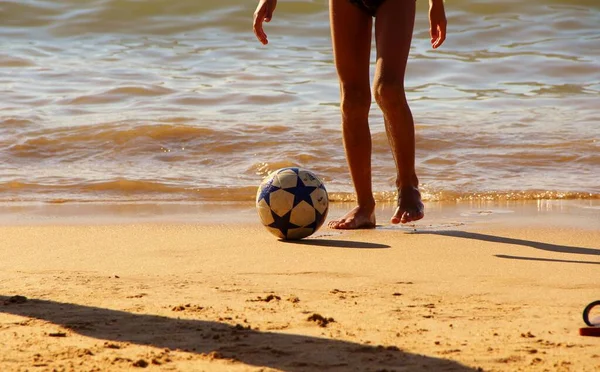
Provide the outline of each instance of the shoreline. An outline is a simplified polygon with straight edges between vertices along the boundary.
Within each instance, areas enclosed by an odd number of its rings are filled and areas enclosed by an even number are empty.
[[[103,224],[131,224],[148,223],[225,224],[260,225],[254,202],[211,202],[91,202],[79,203],[75,202],[63,203],[0,203],[0,226],[34,225]],[[403,225],[391,225],[387,219],[394,213],[395,205],[391,203],[379,203],[376,207],[377,229],[432,229],[459,226],[470,227],[521,226],[525,223],[529,225],[555,227],[569,227],[593,230],[600,230],[600,200],[526,200],[524,201],[487,201],[425,202],[425,218],[412,224]],[[329,204],[327,221],[340,217],[347,211],[354,207],[353,203],[335,202]],[[317,233],[326,228],[322,227]]]

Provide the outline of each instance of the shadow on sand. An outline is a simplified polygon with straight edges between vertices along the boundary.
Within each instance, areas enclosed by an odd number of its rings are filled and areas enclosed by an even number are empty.
[[[374,243],[355,241],[340,240],[328,239],[320,239],[315,239],[291,240],[288,241],[282,240],[282,242],[290,244],[307,245],[321,246],[337,248],[369,249],[381,249],[390,248],[389,245]]]
[[[356,343],[324,338],[292,334],[265,332],[213,321],[182,319],[146,314],[137,314],[121,311],[44,300],[30,299],[20,303],[14,303],[9,296],[0,296],[0,312],[26,317],[44,320],[69,329],[76,333],[101,340],[124,342],[203,354],[214,352],[221,358],[234,360],[248,365],[266,367],[287,371],[381,371],[385,370],[420,371],[476,371],[474,369],[449,360],[408,353],[394,347],[377,347]]]
[[[471,232],[459,231],[449,230],[451,231],[424,231],[410,232],[413,234],[431,234],[470,239],[478,240],[482,241],[525,246],[540,250],[558,253],[563,253],[579,255],[583,255],[600,256],[600,249],[561,245],[527,240],[510,238]],[[594,264],[600,264],[598,261],[568,260],[559,260],[516,256],[502,255],[496,255],[496,257],[507,259],[514,259],[536,261],[573,263]]]

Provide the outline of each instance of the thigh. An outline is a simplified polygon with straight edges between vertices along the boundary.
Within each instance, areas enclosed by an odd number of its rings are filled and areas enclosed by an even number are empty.
[[[369,88],[369,70],[371,42],[372,17],[353,4],[348,0],[330,0],[330,14],[331,32],[335,64],[340,80],[342,86],[364,87]]]
[[[399,83],[403,82],[413,33],[416,7],[415,0],[387,0],[379,7],[375,21],[375,34],[377,54],[376,73],[376,78],[381,81]]]

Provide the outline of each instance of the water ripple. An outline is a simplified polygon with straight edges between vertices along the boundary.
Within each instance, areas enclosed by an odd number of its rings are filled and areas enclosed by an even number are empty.
[[[266,172],[290,164],[307,167],[323,175],[335,200],[352,200],[352,188],[343,149],[339,112],[339,89],[331,51],[327,6],[325,1],[286,1],[279,4],[274,21],[266,25],[271,44],[259,46],[250,28],[255,3],[241,0],[204,1],[136,0],[5,0],[0,3],[0,35],[4,41],[0,59],[0,155],[0,199],[87,199],[101,194],[113,198],[199,198],[246,199]],[[447,43],[439,50],[430,50],[426,2],[417,2],[418,11],[406,82],[407,94],[416,121],[417,168],[429,199],[594,197],[600,193],[597,179],[600,169],[599,105],[600,86],[599,7],[597,0],[504,1],[457,0],[447,4],[449,31]],[[380,111],[374,101],[369,118],[373,137],[373,182],[378,200],[393,200],[395,169]]]

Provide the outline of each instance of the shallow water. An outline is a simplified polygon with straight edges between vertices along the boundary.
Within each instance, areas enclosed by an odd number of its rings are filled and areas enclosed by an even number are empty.
[[[66,0],[60,1],[3,0],[0,4],[0,93],[0,201],[82,201],[201,200],[224,201],[253,200],[259,182],[270,170],[293,165],[311,169],[325,181],[332,200],[352,200],[353,194],[340,138],[338,85],[332,59],[326,1],[280,1],[273,21],[266,28],[271,44],[262,47],[255,39],[250,26],[255,3],[241,0],[203,1]],[[417,125],[417,167],[426,200],[494,199],[600,198],[600,4],[596,0],[491,2],[459,0],[446,3],[450,35],[442,48],[435,51],[429,48],[426,1],[418,1],[418,13],[407,76],[407,93]],[[379,200],[393,200],[395,171],[379,110],[373,105],[371,116],[374,188]]]

